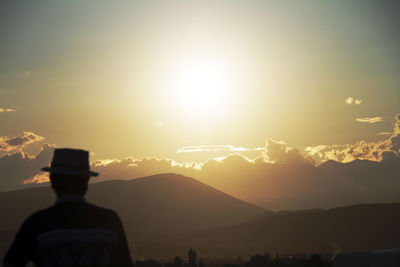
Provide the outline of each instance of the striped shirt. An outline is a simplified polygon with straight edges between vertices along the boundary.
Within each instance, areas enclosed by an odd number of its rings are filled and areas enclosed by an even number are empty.
[[[99,207],[88,203],[82,198],[78,196],[65,196],[58,199],[55,205],[46,209],[37,212],[30,216],[23,224],[4,259],[4,265],[24,266],[31,260],[36,266],[45,267],[52,267],[57,266],[61,267],[80,266],[100,266],[104,267],[113,266],[131,266],[132,262],[128,245],[121,221],[116,213],[112,210]]]

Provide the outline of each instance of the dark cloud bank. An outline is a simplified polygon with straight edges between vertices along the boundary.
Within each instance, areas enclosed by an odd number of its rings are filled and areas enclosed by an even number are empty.
[[[93,182],[112,179],[131,179],[161,173],[177,173],[193,177],[222,191],[244,200],[271,210],[293,209],[323,208],[347,205],[358,203],[399,202],[400,198],[400,113],[395,118],[393,134],[387,139],[371,143],[361,141],[355,144],[309,147],[303,152],[296,148],[291,148],[281,141],[267,140],[264,153],[258,159],[250,160],[238,154],[234,154],[219,160],[210,160],[199,165],[184,163],[178,163],[172,160],[152,158],[135,159],[131,157],[120,160],[100,160],[92,163],[92,168],[100,173],[100,177],[93,180]],[[44,144],[38,156],[31,156],[21,150],[8,153],[0,157],[0,191],[11,190],[28,186],[21,183],[28,182],[42,182],[48,178],[38,171],[50,162],[54,146]]]

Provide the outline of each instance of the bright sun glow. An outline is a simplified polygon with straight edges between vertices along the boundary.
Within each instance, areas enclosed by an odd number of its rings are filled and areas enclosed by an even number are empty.
[[[207,58],[203,59],[194,58],[186,61],[180,64],[176,69],[171,82],[174,102],[179,105],[183,112],[188,112],[196,116],[213,115],[217,115],[227,108],[234,94],[233,85],[233,73],[229,69],[227,65],[220,61]]]

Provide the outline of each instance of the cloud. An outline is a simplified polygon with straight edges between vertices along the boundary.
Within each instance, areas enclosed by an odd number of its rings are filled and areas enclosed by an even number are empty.
[[[377,135],[384,136],[390,135],[389,138],[375,142],[369,142],[361,140],[354,144],[336,145],[323,145],[312,147],[307,147],[305,150],[306,153],[315,159],[319,164],[329,160],[332,160],[344,163],[356,160],[384,161],[392,157],[400,157],[400,114],[396,114],[392,133],[386,132],[380,133]]]
[[[265,149],[261,147],[256,148],[252,148],[238,147],[232,145],[211,145],[207,146],[188,146],[180,148],[176,151],[176,153],[180,153],[199,152],[209,152],[228,151],[236,152],[243,151],[261,151]]]
[[[5,112],[12,112],[17,111],[15,109],[7,108],[1,108],[0,106],[0,113]]]
[[[383,122],[383,117],[378,117],[379,116],[375,117],[370,117],[360,118],[356,118],[356,121],[364,123],[368,123],[371,124],[379,122]]]
[[[281,141],[268,140],[265,149],[269,148],[271,158],[277,159],[274,163],[263,157],[252,160],[238,154],[232,154],[224,158],[209,160],[201,164],[201,168],[195,164],[179,163],[169,159],[146,158],[136,159],[130,157],[123,159],[100,160],[92,163],[92,169],[99,172],[100,176],[92,181],[116,179],[131,179],[161,173],[178,173],[195,178],[233,196],[269,209],[302,209],[319,207],[324,208],[365,202],[400,201],[400,196],[397,189],[400,185],[400,181],[397,177],[400,170],[400,160],[393,151],[386,151],[382,156],[384,160],[380,162],[364,162],[358,161],[346,163],[329,162],[316,166],[307,162],[306,158],[301,156],[298,149],[289,147]],[[35,173],[28,182],[44,182],[47,178],[45,174]],[[327,148],[321,146],[313,152]],[[277,149],[278,153],[272,153],[273,149]],[[37,164],[34,166],[41,166],[44,164]]]
[[[396,115],[394,125],[394,135],[400,135],[400,113]]]
[[[345,100],[346,104],[352,104],[354,101],[353,97],[349,97]]]
[[[288,149],[283,142],[270,141],[266,144],[270,149],[277,148],[278,154],[271,153],[276,156],[277,162],[273,163],[261,158],[250,160],[238,154],[231,155],[221,160],[210,160],[204,163],[198,175],[198,179],[216,188],[241,199],[269,209],[279,210],[286,209],[324,208],[361,203],[387,202],[400,201],[400,196],[397,189],[400,185],[400,181],[397,176],[400,169],[400,159],[392,152],[383,153],[383,162],[357,161],[345,163],[330,161],[317,166],[310,164],[289,164],[281,162],[283,158],[287,157],[290,151],[297,155],[296,149]],[[316,151],[327,148],[321,145]]]
[[[315,160],[319,164],[329,160],[332,160],[340,162],[349,162],[355,159],[352,155],[348,155],[345,151],[345,148],[350,145],[318,145],[320,146],[311,147],[307,147],[304,151]]]
[[[233,196],[269,209],[291,209],[324,208],[365,202],[400,201],[400,196],[397,189],[400,185],[400,181],[397,176],[400,170],[400,160],[397,153],[384,141],[379,144],[387,146],[381,154],[382,162],[358,161],[343,163],[329,161],[319,165],[313,164],[307,156],[303,156],[297,148],[288,147],[286,143],[280,141],[268,140],[264,149],[264,156],[252,160],[236,153],[222,158],[209,160],[198,165],[189,163],[179,163],[169,159],[147,158],[137,159],[133,158],[100,160],[93,162],[91,168],[101,175],[91,181],[97,181],[115,179],[132,179],[160,173],[176,173],[192,177]],[[28,186],[21,183],[40,183],[48,180],[48,176],[44,173],[39,172],[41,167],[48,165],[52,156],[54,146],[44,145],[41,152],[36,156],[31,156],[21,151],[0,158],[0,188],[9,190]],[[340,153],[343,158],[360,153],[359,157],[366,157],[373,154],[373,150],[377,149],[378,143],[371,147],[369,143],[350,145],[334,146],[337,158]],[[333,147],[324,145],[308,148],[308,154],[326,153]],[[365,145],[364,151],[359,149]]]
[[[288,149],[287,148],[287,144],[282,141],[276,141],[269,139],[271,140],[267,140],[266,146],[265,149],[265,153],[269,160],[273,161],[277,161],[282,159],[286,154]]]
[[[391,147],[391,151],[394,151],[399,157],[400,155],[400,113],[396,115],[394,125],[394,133],[390,138]]]
[[[361,99],[356,99],[352,97],[347,97],[349,98],[345,99],[345,103],[351,105],[349,104],[353,104],[353,103],[357,105],[359,105],[363,102],[362,101]]]
[[[123,159],[113,159],[99,160],[92,163],[92,169],[101,175],[95,180],[122,179],[130,179],[161,173],[170,173],[172,172],[191,176],[200,167],[196,164],[192,163],[179,163],[173,160],[169,159],[149,158],[135,159],[132,157],[128,157]]]
[[[0,191],[7,190],[11,190],[20,188],[25,180],[31,178],[40,173],[41,168],[48,165],[53,155],[54,145],[44,144],[38,154],[34,156],[28,154],[21,149],[16,152],[6,154],[0,157]]]
[[[333,160],[339,162],[345,163],[353,161],[358,159],[359,160],[382,161],[382,153],[386,151],[391,151],[391,143],[387,140],[383,140],[385,141],[373,142],[360,141],[354,144],[338,145],[321,146],[313,147],[307,147],[305,150],[307,153],[309,155],[319,163],[322,163],[329,160]]]
[[[229,194],[233,196],[269,209],[291,209],[324,208],[357,203],[387,202],[400,201],[398,190],[400,183],[398,176],[400,169],[400,113],[395,118],[392,135],[385,139],[375,142],[360,141],[354,144],[332,145],[321,145],[307,148],[303,151],[289,146],[284,141],[267,140],[260,157],[255,159],[249,159],[237,153],[228,156],[210,160],[199,164],[189,163],[181,163],[170,159],[148,158],[136,159],[132,157],[121,159],[110,159],[93,161],[91,168],[101,174],[92,181],[116,179],[131,179],[161,173],[177,173],[192,177]],[[42,166],[46,166],[50,162],[54,146],[44,145],[39,155],[31,156],[21,149],[0,158],[0,190],[9,190],[28,186],[21,183],[38,183],[46,181],[49,177],[39,171]],[[225,149],[231,149],[231,146],[221,146]],[[220,146],[211,146],[212,150]]]
[[[99,172],[100,176],[93,179],[92,181],[97,181],[117,179],[132,179],[140,177],[162,173],[178,173],[192,177],[196,177],[201,164],[189,163],[180,163],[170,159],[148,158],[136,159],[132,157],[128,157],[123,159],[110,159],[98,160],[91,163],[91,167],[94,171]],[[31,157],[26,153],[21,150],[18,152],[5,156],[4,161],[8,157],[18,157],[16,164],[11,164],[9,168],[5,169],[1,164],[1,157],[0,160],[0,172],[7,174],[10,178],[7,184],[0,184],[0,190],[9,190],[18,187],[22,184],[27,185],[48,182],[48,174],[40,171],[41,167],[49,165],[52,157],[53,150],[56,146],[44,145],[41,152],[35,157]],[[23,173],[18,174],[18,170],[24,170]],[[10,167],[20,164],[19,168]]]
[[[392,132],[380,132],[375,135],[377,136],[386,136],[391,135],[394,133]]]
[[[28,145],[31,144],[43,141],[44,137],[38,135],[32,132],[23,132],[23,134],[18,136],[12,137],[8,137],[6,136],[0,137],[0,152],[3,151],[8,152],[17,150],[23,148]]]
[[[49,173],[47,172],[42,172],[22,181],[21,183],[25,185],[32,184],[39,184],[46,183],[50,181]]]
[[[315,161],[310,157],[304,157],[297,148],[289,148],[285,142],[281,141],[276,141],[269,138],[266,143],[264,155],[266,156],[267,160],[273,162],[277,163],[296,164],[296,163],[303,164],[309,164],[314,165]]]

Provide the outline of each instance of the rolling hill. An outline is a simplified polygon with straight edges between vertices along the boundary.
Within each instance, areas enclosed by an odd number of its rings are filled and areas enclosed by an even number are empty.
[[[248,256],[258,253],[272,252],[287,253],[332,253],[377,250],[400,247],[400,232],[397,228],[400,224],[400,203],[393,203],[389,204],[366,204],[335,208],[326,210],[318,210],[305,212],[279,213],[254,220],[254,221],[231,226],[221,227],[204,231],[200,231],[175,242],[181,242],[183,247],[189,245],[198,248],[199,252],[211,257],[218,255],[235,256],[239,255]]]
[[[162,174],[126,181],[110,181],[92,184],[87,197],[89,201],[105,207],[114,208],[120,215],[129,232],[142,233],[172,233],[185,232],[218,226],[235,224],[253,219],[265,214],[265,210],[230,196],[194,179],[175,174]]]
[[[191,178],[175,174],[161,174],[127,181],[115,180],[90,184],[87,196],[88,201],[95,204],[116,210],[120,216],[128,233],[138,233],[134,236],[140,238],[155,234],[172,234],[231,224],[235,224],[251,220],[265,213],[265,210],[235,198]],[[0,213],[3,217],[0,221],[0,230],[17,230],[24,219],[33,212],[53,204],[56,197],[49,186],[0,193]]]

